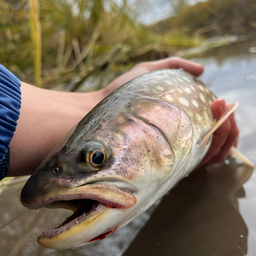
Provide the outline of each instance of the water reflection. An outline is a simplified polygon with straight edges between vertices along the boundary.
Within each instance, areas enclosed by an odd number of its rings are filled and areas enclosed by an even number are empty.
[[[250,177],[253,171],[251,167],[236,163],[234,159],[231,159],[229,164],[224,163],[207,169],[203,169],[190,175],[189,177],[182,180],[162,201],[160,205],[154,212],[149,221],[136,238],[124,255],[126,256],[131,255],[156,255],[156,250],[159,255],[173,255],[177,256],[192,255],[200,256],[211,255],[223,255],[227,256],[242,255],[246,255],[247,251],[247,243],[248,229],[239,211],[238,202],[237,198],[245,196],[242,186]]]
[[[256,91],[256,83],[254,79],[245,79],[249,74],[249,77],[256,72],[256,53],[250,53],[248,49],[255,45],[255,38],[246,42],[242,42],[225,47],[226,51],[222,51],[221,48],[215,49],[213,53],[208,53],[200,58],[196,58],[195,61],[202,63],[205,67],[205,72],[201,78],[206,84],[210,85],[211,90],[215,92],[219,97],[225,98],[227,102],[232,103],[235,101],[239,101],[239,107],[235,114],[240,131],[239,149],[256,164],[256,118],[256,103],[255,99]],[[255,219],[256,213],[256,173],[254,172],[251,178],[244,186],[246,193],[246,198],[239,200],[240,211],[248,227],[249,232],[248,241],[248,256],[252,256],[256,255],[256,223]],[[222,62],[218,62],[218,59],[222,59]]]
[[[250,54],[250,53],[249,49],[254,45],[255,39],[252,38],[252,39],[235,43],[233,44],[220,47],[214,48],[202,54],[200,57],[196,58],[199,61],[209,61],[209,57],[210,58],[213,65],[224,66],[225,64],[233,62],[231,66],[227,65],[226,66],[225,68],[234,68],[233,64],[234,65],[241,65],[244,61],[248,62],[252,62],[256,59],[255,58],[254,54]],[[232,61],[235,59],[239,60],[236,62]]]

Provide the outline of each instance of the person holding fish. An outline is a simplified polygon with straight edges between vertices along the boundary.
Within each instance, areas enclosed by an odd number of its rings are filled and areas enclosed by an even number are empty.
[[[55,146],[86,114],[104,98],[116,89],[127,82],[135,78],[150,72],[163,69],[181,69],[195,76],[199,76],[203,72],[204,68],[199,64],[175,57],[171,57],[166,59],[140,63],[126,73],[117,78],[105,88],[95,92],[85,93],[77,93],[61,92],[41,89],[20,81],[9,71],[0,65],[0,106],[1,112],[0,135],[0,178],[7,176],[15,176],[32,174]],[[215,131],[210,149],[199,165],[200,166],[217,162],[224,160],[228,156],[230,148],[237,145],[239,133],[234,116],[232,113],[227,120]],[[217,121],[230,106],[222,99],[215,99],[211,106],[214,117]]]

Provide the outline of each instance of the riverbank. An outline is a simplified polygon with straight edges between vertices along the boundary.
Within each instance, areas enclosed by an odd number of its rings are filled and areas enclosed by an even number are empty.
[[[117,76],[129,69],[138,62],[158,59],[176,55],[185,58],[191,58],[213,48],[232,43],[242,36],[224,36],[220,33],[218,39],[213,40],[205,38],[205,30],[200,27],[206,24],[194,23],[199,20],[200,15],[188,20],[187,25],[195,24],[196,32],[190,33],[187,29],[183,29],[183,23],[172,22],[162,31],[157,31],[156,26],[148,26],[138,23],[135,13],[144,12],[140,1],[135,1],[132,7],[127,5],[125,1],[118,6],[115,1],[108,1],[107,8],[105,0],[93,1],[86,1],[75,0],[71,1],[49,0],[40,1],[36,0],[25,0],[17,4],[13,1],[0,2],[0,49],[1,63],[18,76],[22,80],[32,84],[36,83],[45,88],[72,91],[80,90],[82,85],[89,80],[92,86],[83,86],[86,91],[97,90],[105,86]],[[194,9],[205,13],[205,2],[187,8],[174,20],[181,20],[185,22],[190,15],[195,15]],[[218,3],[218,6],[209,5],[207,10],[223,10],[219,13],[225,14],[226,6],[222,6],[219,0],[215,2],[210,0],[206,3]],[[38,3],[38,16],[30,13],[29,3]],[[37,29],[35,33],[31,34],[31,27],[33,23]],[[166,20],[158,23],[159,27],[163,22],[170,22]],[[252,0],[245,0],[247,5]],[[235,1],[229,0],[228,5]],[[249,22],[254,26],[253,19]],[[95,82],[95,76],[99,81]],[[42,35],[37,37],[33,34]],[[198,10],[198,6],[203,7]]]

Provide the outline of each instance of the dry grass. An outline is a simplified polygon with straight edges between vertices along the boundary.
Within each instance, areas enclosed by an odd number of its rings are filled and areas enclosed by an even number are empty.
[[[34,48],[33,55],[34,53],[34,64],[35,70],[34,68],[35,80],[35,85],[39,87],[40,87],[41,83],[41,70],[42,54],[41,33],[41,26],[39,18],[39,4],[38,0],[29,0],[29,11],[30,23],[31,37]]]
[[[162,34],[155,33],[152,29],[136,22],[136,10],[142,10],[143,1],[135,2],[131,9],[124,0],[122,5],[117,5],[116,1],[112,0],[27,0],[16,1],[11,5],[0,2],[0,49],[1,63],[17,75],[21,80],[31,83],[42,84],[43,87],[50,87],[56,84],[66,84],[75,77],[83,79],[94,71],[103,69],[118,70],[144,59],[154,59],[166,56],[178,49],[197,45],[198,41],[173,31]],[[35,5],[39,3],[39,9]],[[40,35],[40,24],[41,26],[41,38]],[[39,74],[42,69],[42,75]]]

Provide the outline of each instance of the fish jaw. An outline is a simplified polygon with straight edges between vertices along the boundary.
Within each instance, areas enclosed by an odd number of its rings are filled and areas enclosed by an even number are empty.
[[[132,193],[124,191],[112,185],[100,184],[89,184],[80,187],[67,189],[61,191],[59,190],[52,191],[48,194],[32,200],[22,197],[24,193],[21,194],[21,202],[27,207],[34,209],[38,209],[43,207],[50,208],[64,208],[72,210],[74,213],[64,221],[64,223],[55,229],[44,232],[38,239],[39,244],[45,247],[55,249],[66,249],[72,247],[76,247],[102,239],[109,235],[119,228],[120,216],[127,209],[132,208],[136,205],[137,199]]]
[[[46,196],[36,197],[36,200],[30,200],[30,198],[25,198],[21,193],[21,201],[23,205],[31,209],[38,209],[47,206],[51,205],[53,203],[65,201],[87,199],[94,200],[113,208],[123,208],[121,209],[129,208],[135,205],[137,200],[135,196],[130,193],[123,191],[112,185],[96,184],[81,186],[77,188],[73,188],[60,190],[52,191]]]
[[[60,232],[60,233],[53,236],[48,236],[51,232],[45,233],[41,236],[38,239],[39,244],[47,248],[56,249],[67,249],[71,247],[76,247],[91,243],[95,241],[100,240],[111,234],[118,229],[118,225],[117,221],[115,217],[118,216],[118,213],[123,211],[117,209],[113,209],[100,204],[95,209],[92,213],[86,216],[84,220],[77,220],[75,224],[70,228],[64,232]],[[59,230],[56,231],[59,232]]]
[[[95,205],[95,210],[94,208],[92,215],[91,213],[83,220],[77,220],[77,223],[68,230],[64,232],[61,232],[55,236],[51,236],[51,230],[49,233],[45,233],[41,236],[38,239],[39,244],[47,248],[56,249],[63,249],[74,248],[95,242],[101,240],[110,235],[120,228],[124,226],[143,212],[151,205],[154,200],[147,200],[153,196],[158,187],[156,183],[151,186],[141,191],[135,193],[137,200],[136,204],[132,207],[124,209],[118,208],[113,208],[102,205]]]

